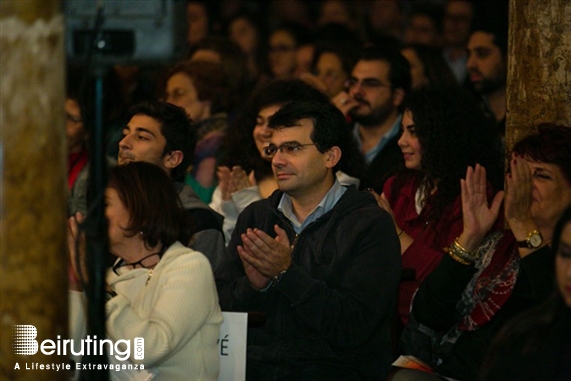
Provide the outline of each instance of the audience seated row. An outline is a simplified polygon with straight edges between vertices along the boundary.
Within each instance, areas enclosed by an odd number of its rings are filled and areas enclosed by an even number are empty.
[[[448,1],[441,15],[415,5],[411,19],[406,45],[355,27],[353,10],[343,1],[323,1],[317,28],[288,21],[271,23],[270,34],[240,11],[226,29],[238,44],[216,34],[216,23],[204,23],[200,38],[192,31],[187,59],[166,69],[155,100],[136,104],[123,114],[122,136],[115,145],[119,167],[112,168],[106,207],[114,266],[108,270],[109,310],[116,312],[120,301],[122,314],[137,314],[138,332],[108,313],[107,330],[110,337],[141,335],[154,343],[147,374],[160,379],[215,379],[218,373],[214,349],[221,318],[220,310],[254,313],[260,322],[248,328],[247,379],[340,379],[413,380],[502,378],[508,368],[523,378],[546,374],[563,379],[570,373],[564,360],[569,352],[569,327],[561,322],[568,316],[565,220],[555,227],[571,199],[571,128],[547,124],[516,144],[510,156],[508,175],[503,175],[507,35],[504,28],[477,23],[471,34],[464,31],[479,7],[465,0]],[[70,91],[68,105],[70,214],[87,213],[102,196],[86,192],[89,151],[83,131],[84,102]],[[74,242],[81,240],[82,216],[70,219],[72,264],[71,285],[77,290],[89,283]],[[82,336],[81,293],[73,293],[73,306],[76,338]],[[443,30],[434,24],[430,41],[422,39],[419,30],[443,16]],[[535,344],[554,345],[561,350],[542,357],[534,348]],[[396,6],[394,15],[407,13],[395,2],[371,2],[371,9]],[[170,231],[169,238],[154,239],[145,224]],[[159,207],[172,196],[165,188],[171,188],[181,205]],[[194,300],[193,278],[208,292]],[[189,0],[189,8],[202,13],[204,2]],[[559,293],[553,292],[554,260],[557,264]],[[506,356],[511,339],[523,346]],[[216,6],[210,5],[203,15],[211,21]],[[114,206],[124,211],[123,220],[115,220]],[[401,368],[416,362],[424,371]],[[528,364],[538,366],[531,373],[523,371]],[[388,22],[378,29],[395,32]],[[186,261],[201,263],[187,271]],[[546,335],[530,334],[534,326]],[[304,5],[292,0],[291,9]],[[532,309],[542,304],[545,313]],[[218,292],[212,293],[214,277]],[[345,26],[328,24],[331,19]]]

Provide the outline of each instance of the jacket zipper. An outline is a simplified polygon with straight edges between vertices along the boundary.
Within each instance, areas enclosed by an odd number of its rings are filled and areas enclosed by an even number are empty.
[[[295,233],[294,239],[290,246],[290,254],[292,254],[298,241],[299,235],[298,233]]]

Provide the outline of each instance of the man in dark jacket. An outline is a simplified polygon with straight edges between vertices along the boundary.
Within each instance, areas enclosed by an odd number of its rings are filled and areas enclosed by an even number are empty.
[[[342,155],[343,148],[350,138],[342,113],[331,104],[324,102],[292,102],[283,106],[270,120],[269,126],[275,130],[265,153],[272,158],[272,166],[279,188],[267,199],[256,202],[245,209],[240,216],[225,255],[215,273],[222,310],[230,311],[256,311],[265,314],[265,325],[248,329],[247,380],[354,380],[385,379],[391,361],[391,346],[389,336],[389,323],[396,304],[396,294],[401,270],[400,247],[393,223],[389,215],[379,208],[371,194],[340,186],[334,175]]]

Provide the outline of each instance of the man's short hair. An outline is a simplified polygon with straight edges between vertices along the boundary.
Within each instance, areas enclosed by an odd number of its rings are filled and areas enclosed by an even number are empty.
[[[391,83],[391,89],[402,88],[407,95],[411,89],[411,82],[410,65],[404,56],[395,48],[384,48],[377,45],[369,45],[363,49],[359,57],[358,61],[372,61],[379,60],[387,62],[389,65],[389,80]]]
[[[180,150],[183,154],[183,159],[181,163],[171,171],[171,177],[177,181],[183,181],[186,171],[192,160],[197,139],[197,134],[185,110],[182,108],[163,101],[145,101],[132,106],[129,110],[127,116],[127,121],[136,115],[145,115],[152,118],[157,121],[160,125],[161,132],[166,141],[163,151],[163,156],[170,152]]]
[[[310,119],[313,123],[313,130],[310,136],[312,141],[318,150],[323,153],[335,146],[339,147],[343,153],[344,148],[351,138],[350,129],[342,112],[329,102],[307,101],[292,101],[281,107],[274,115],[269,118],[268,127],[274,129],[280,129],[299,126],[299,121],[303,119]],[[334,168],[334,172],[337,170],[340,162]]]
[[[410,19],[415,16],[424,16],[430,19],[433,25],[436,29],[437,33],[442,34],[443,28],[444,8],[439,4],[435,4],[427,2],[416,2],[411,5],[411,10],[408,17],[410,21]]]
[[[508,19],[509,3],[505,0],[497,1],[479,7],[472,27],[472,33],[477,32],[481,32],[493,35],[493,44],[497,46],[500,50],[505,61],[507,56],[508,40]]]
[[[282,105],[294,100],[305,101],[310,101],[329,102],[328,96],[302,80],[296,79],[290,80],[271,80],[259,87],[253,94],[250,100],[251,105],[250,109],[254,121],[260,111],[264,108],[275,105]]]

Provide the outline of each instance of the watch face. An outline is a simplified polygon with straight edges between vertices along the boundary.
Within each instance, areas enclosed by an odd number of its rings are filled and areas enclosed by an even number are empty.
[[[541,245],[543,240],[540,234],[536,233],[534,233],[529,237],[529,241],[530,245],[532,248],[536,248],[540,246]]]

